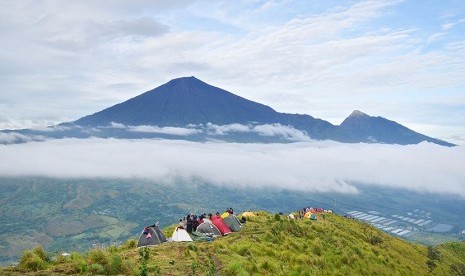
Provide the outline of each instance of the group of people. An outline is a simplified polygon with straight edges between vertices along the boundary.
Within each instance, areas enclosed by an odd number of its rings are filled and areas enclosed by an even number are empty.
[[[324,210],[323,208],[319,208],[307,207],[306,208],[302,208],[298,210],[297,218],[299,219],[303,219],[305,216],[305,214],[309,212],[313,214],[327,212],[333,213],[332,212],[331,210]],[[324,219],[324,215],[323,213],[323,217]],[[293,217],[294,219],[294,216]]]
[[[184,229],[190,234],[195,231],[196,231],[197,227],[207,219],[211,221],[211,220],[213,216],[210,212],[207,217],[206,213],[201,214],[198,216],[191,213],[179,220],[178,228],[180,228]],[[225,210],[230,214],[234,214],[233,208],[229,208]],[[216,212],[215,216],[220,216],[220,212]]]

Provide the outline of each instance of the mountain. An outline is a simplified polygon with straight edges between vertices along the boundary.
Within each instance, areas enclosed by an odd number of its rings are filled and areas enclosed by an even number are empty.
[[[172,80],[165,84],[126,101],[91,115],[81,118],[73,123],[80,125],[100,126],[116,122],[129,125],[185,126],[189,124],[213,123],[221,125],[236,123],[247,123],[252,121],[263,122],[271,122],[276,120],[278,113],[269,107],[240,97],[229,92],[207,84],[193,77],[187,77]]]
[[[426,141],[446,146],[453,146],[453,144],[426,136],[409,129],[395,122],[379,117],[371,117],[356,110],[339,126],[305,114],[280,113],[268,106],[248,100],[206,83],[194,77],[184,77],[176,79],[128,100],[77,120],[40,130],[5,130],[0,133],[0,143],[15,143],[52,138],[74,137],[79,138],[95,137],[110,138],[155,138],[180,139],[196,141],[219,140],[234,142],[284,142],[307,141],[311,139],[322,140],[332,140],[351,143],[366,142],[364,143],[415,144]]]
[[[420,134],[396,122],[380,117],[372,117],[360,111],[355,110],[342,122],[340,126],[348,135],[349,141],[358,142],[368,142],[392,144],[417,144],[424,141],[430,142],[446,146],[452,146],[452,144]]]
[[[316,214],[317,220],[302,219],[292,220],[285,216],[261,211],[249,218],[240,231],[213,240],[192,242],[172,242],[140,249],[136,248],[137,241],[132,239],[119,246],[113,246],[106,248],[95,248],[85,253],[73,252],[69,257],[56,253],[55,258],[39,247],[32,250],[25,251],[17,267],[0,268],[1,275],[59,275],[74,274],[97,275],[277,275],[463,275],[465,271],[465,243],[461,242],[448,243],[433,247],[409,243],[380,231],[367,224],[333,214]],[[174,225],[163,230],[166,237],[172,236]]]
[[[337,131],[337,127],[323,120],[317,119],[307,115],[279,113],[270,107],[246,99],[219,88],[210,85],[194,77],[185,77],[172,80],[167,83],[124,102],[77,120],[72,123],[82,126],[99,126],[108,125],[114,122],[132,126],[143,125],[170,126],[183,127],[194,124],[205,124],[210,123],[218,125],[239,124],[274,124],[290,125],[307,132],[313,139],[331,139]]]
[[[308,115],[280,113],[265,105],[248,100],[203,82],[194,77],[185,77],[172,80],[161,86],[124,102],[77,120],[74,124],[84,126],[98,126],[107,125],[115,122],[127,125],[147,125],[184,127],[190,124],[205,124],[210,123],[218,125],[255,123],[260,124],[275,124],[288,125],[305,132],[312,138],[321,140],[328,139],[344,142],[360,142],[398,144],[415,144],[426,141],[442,145],[451,146],[452,144],[420,134],[392,121],[379,117],[371,117],[359,111],[354,111],[340,126],[336,126],[326,121]]]

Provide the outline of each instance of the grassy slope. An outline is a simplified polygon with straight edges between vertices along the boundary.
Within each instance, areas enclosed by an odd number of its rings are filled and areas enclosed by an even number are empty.
[[[149,248],[150,257],[147,265],[149,276],[158,273],[165,275],[247,275],[252,274],[275,275],[429,275],[427,263],[428,259],[428,251],[425,246],[409,243],[381,232],[371,226],[335,215],[326,214],[324,219],[320,214],[317,221],[289,221],[285,216],[277,217],[261,211],[258,216],[250,219],[239,233],[234,233],[211,242],[177,243],[168,243]],[[110,248],[89,252],[82,257],[64,259],[60,258],[55,262],[49,262],[42,271],[35,272],[17,269],[5,268],[0,274],[11,275],[41,275],[75,273],[80,269],[85,270],[84,274],[91,274],[90,270],[97,271],[102,267],[91,266],[99,260],[98,254],[104,255],[111,259],[122,260],[116,272],[123,274],[137,274],[140,263],[138,250],[127,245],[119,248]],[[435,267],[432,272],[436,275],[453,275],[465,267],[465,243],[450,243],[436,247],[441,257],[434,261]],[[372,245],[367,238],[370,234],[381,238],[381,243]],[[168,235],[172,233],[172,227],[164,230]]]

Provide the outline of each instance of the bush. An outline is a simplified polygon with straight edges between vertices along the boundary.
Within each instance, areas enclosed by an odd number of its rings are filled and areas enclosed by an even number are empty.
[[[281,216],[279,214],[275,214],[274,217],[275,220],[277,221],[281,221]]]
[[[430,259],[426,262],[426,263],[428,267],[429,272],[432,272],[436,267],[436,265],[434,261]]]
[[[67,263],[71,261],[70,257],[68,256],[64,256],[61,254],[59,254],[56,256],[55,263]]]
[[[138,252],[140,257],[139,275],[143,276],[147,276],[148,275],[148,271],[147,264],[150,257],[150,253],[147,247],[143,247],[145,248],[140,248]]]
[[[109,264],[108,269],[109,274],[115,275],[120,274],[123,272],[123,264],[122,260],[120,256],[116,254],[112,254],[111,259]]]
[[[123,249],[131,249],[136,248],[137,244],[137,240],[133,239],[130,239],[126,241],[122,246]]]
[[[382,238],[378,236],[371,236],[370,239],[370,244],[375,245],[379,244],[383,242]]]
[[[74,252],[72,253],[71,254],[71,260],[73,265],[72,266],[75,273],[82,273],[86,272],[87,268],[87,265],[84,259],[80,253]]]
[[[98,274],[96,275],[103,274],[104,274],[104,268],[101,264],[95,263],[90,266],[90,272],[93,274]]]
[[[32,250],[33,252],[34,253],[41,259],[45,262],[48,262],[50,260],[44,249],[39,245],[40,246],[37,246]]]
[[[441,257],[440,252],[439,250],[431,246],[429,246],[427,247],[428,253],[428,258],[432,260],[440,260]]]
[[[20,259],[19,266],[20,269],[23,269],[29,271],[36,271],[45,269],[47,265],[45,261],[33,251],[29,250],[24,252]]]
[[[102,249],[96,248],[98,249],[92,249],[88,254],[89,259],[90,259],[92,264],[99,264],[103,266],[104,266],[108,265],[110,261],[109,258],[108,254]]]

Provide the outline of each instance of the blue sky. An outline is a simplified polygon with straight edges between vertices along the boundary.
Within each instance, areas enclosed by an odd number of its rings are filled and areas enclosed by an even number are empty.
[[[266,104],[281,112],[304,113],[338,124],[355,109],[394,120],[425,134],[465,145],[465,1],[459,1],[233,1],[187,1],[182,0],[160,1],[59,1],[55,0],[29,1],[0,1],[0,128],[16,128],[35,127],[73,120],[115,104],[181,76],[193,76],[249,99]]]

